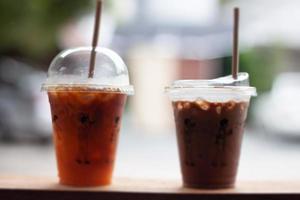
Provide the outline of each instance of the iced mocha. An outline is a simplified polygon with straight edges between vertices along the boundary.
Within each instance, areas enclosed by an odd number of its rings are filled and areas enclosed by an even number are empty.
[[[173,101],[173,105],[177,134],[177,138],[179,149],[181,168],[184,185],[188,187],[213,188],[221,188],[232,187],[235,182],[240,154],[241,145],[248,106],[248,102],[239,101],[215,102],[209,102],[202,99],[197,101]]]

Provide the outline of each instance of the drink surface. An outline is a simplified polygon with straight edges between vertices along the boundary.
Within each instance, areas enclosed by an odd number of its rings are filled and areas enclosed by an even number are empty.
[[[56,91],[54,90],[48,92],[51,108],[53,127],[53,136],[56,152],[57,163],[60,182],[63,184],[77,186],[90,186],[105,185],[110,184],[114,165],[116,149],[122,114],[126,98],[126,94],[95,90],[90,90],[86,88],[61,88]]]
[[[238,102],[234,101],[220,102],[211,102],[198,100],[200,101],[177,101],[173,102],[173,106],[176,126],[177,138],[179,150],[181,169],[184,185],[188,187],[214,188],[233,187],[235,180],[238,166],[241,144],[248,107],[248,102]]]

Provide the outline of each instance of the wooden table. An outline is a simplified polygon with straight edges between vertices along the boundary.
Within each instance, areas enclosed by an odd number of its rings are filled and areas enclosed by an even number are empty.
[[[96,199],[103,200],[127,199],[150,200],[175,199],[173,200],[187,199],[191,200],[195,199],[216,200],[229,200],[240,199],[247,200],[270,199],[274,200],[277,199],[300,200],[300,181],[289,181],[282,182],[278,181],[254,182],[256,181],[238,182],[236,188],[232,189],[214,190],[203,190],[182,188],[180,180],[144,180],[124,178],[117,178],[111,186],[87,188],[77,188],[62,186],[58,184],[56,178],[34,177],[2,177],[0,179],[0,200],[71,200],[92,200]]]

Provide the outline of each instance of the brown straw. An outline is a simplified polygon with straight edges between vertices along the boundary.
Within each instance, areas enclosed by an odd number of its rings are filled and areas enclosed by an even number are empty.
[[[239,9],[240,8],[236,7],[234,9],[234,24],[233,37],[233,41],[232,64],[232,75],[234,79],[236,79],[238,78],[239,64],[239,46],[238,42],[239,38]]]
[[[90,58],[89,74],[88,76],[89,78],[93,78],[94,74],[95,63],[96,55],[96,49],[98,41],[99,29],[101,17],[102,4],[102,0],[97,0],[96,10],[95,19],[94,29],[92,45],[92,50]]]

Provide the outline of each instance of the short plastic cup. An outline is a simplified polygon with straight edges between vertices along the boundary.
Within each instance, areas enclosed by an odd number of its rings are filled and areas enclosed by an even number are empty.
[[[96,186],[107,185],[111,183],[116,153],[118,138],[121,122],[122,115],[127,96],[133,94],[133,87],[129,84],[129,80],[127,68],[120,57],[112,51],[107,49],[101,48],[96,48],[96,61],[94,77],[88,79],[89,61],[91,48],[77,48],[62,52],[54,59],[49,68],[47,81],[43,84],[42,89],[48,92],[52,116],[53,132],[53,136],[56,153],[59,181],[61,184],[73,186]]]
[[[199,188],[227,188],[234,187],[236,179],[239,161],[242,140],[247,113],[251,96],[256,94],[255,88],[242,85],[248,82],[248,74],[240,73],[238,82],[230,81],[230,77],[212,80],[187,80],[175,81],[171,87],[166,89],[172,101],[175,121],[183,185],[186,187]],[[247,80],[240,81],[246,77]]]

